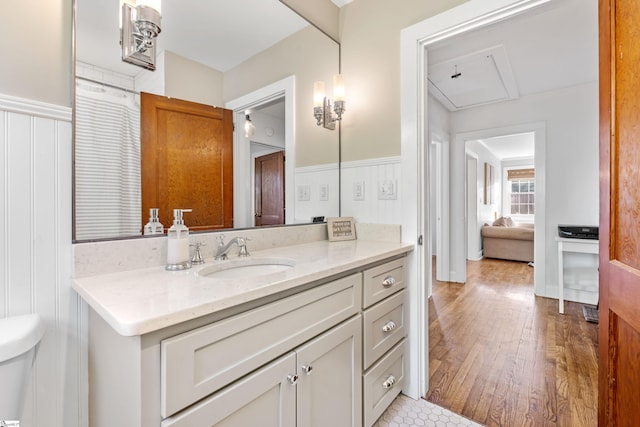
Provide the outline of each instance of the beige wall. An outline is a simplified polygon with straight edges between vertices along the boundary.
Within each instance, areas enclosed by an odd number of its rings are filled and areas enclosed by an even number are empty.
[[[164,65],[165,91],[166,96],[214,106],[224,107],[224,103],[222,94],[223,82],[223,73],[207,66],[190,60],[168,51],[165,51]]]
[[[346,96],[346,111],[342,125],[342,161],[350,161],[400,155],[400,31],[405,28],[467,1],[465,0],[404,0],[400,2],[391,2],[387,0],[355,0],[342,8],[340,16],[342,55],[342,72],[345,76]]]
[[[0,1],[0,93],[17,97],[70,107],[71,106],[72,40],[72,0],[32,0],[10,1]]]
[[[332,89],[333,75],[338,72],[339,48],[337,44],[311,25],[225,73],[224,82],[224,97],[227,102],[294,74],[296,81],[295,91],[296,141],[296,167],[327,164],[338,162],[338,130],[330,131],[316,125],[313,115],[313,83],[317,80],[325,80],[328,94]]]

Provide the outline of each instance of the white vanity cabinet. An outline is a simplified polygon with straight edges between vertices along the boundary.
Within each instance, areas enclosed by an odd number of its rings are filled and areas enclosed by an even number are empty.
[[[363,296],[363,410],[364,426],[369,427],[374,424],[403,388],[405,377],[405,344],[406,340],[405,285],[405,259],[401,258],[364,271]]]
[[[89,343],[90,393],[90,426],[95,427],[119,425],[143,426],[213,426],[219,418],[220,426],[264,425],[341,425],[359,427],[361,423],[361,382],[362,361],[361,326],[362,274],[359,272],[312,288],[234,313],[219,313],[140,336],[125,337],[118,334],[92,310],[90,317]],[[258,422],[245,424],[251,418]],[[294,413],[293,424],[288,421]],[[288,409],[293,400],[294,409]]]
[[[300,282],[294,287],[257,299],[214,310],[140,335],[122,336],[93,307],[89,312],[89,427],[134,426],[138,427],[261,426],[371,426],[392,402],[404,385],[406,332],[404,253],[352,265],[338,273],[328,268],[325,275],[315,273],[311,282]]]
[[[360,316],[358,315],[343,323],[246,377],[172,417],[163,420],[162,427],[210,426],[241,427],[252,426],[271,427],[350,426],[361,427],[361,395],[359,379],[361,371],[360,356]]]

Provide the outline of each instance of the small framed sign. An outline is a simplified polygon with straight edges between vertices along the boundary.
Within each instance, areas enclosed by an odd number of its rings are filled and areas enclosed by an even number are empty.
[[[327,218],[328,230],[328,237],[329,241],[335,241],[354,240],[356,239],[355,226],[355,222],[353,217],[338,217],[334,218]]]

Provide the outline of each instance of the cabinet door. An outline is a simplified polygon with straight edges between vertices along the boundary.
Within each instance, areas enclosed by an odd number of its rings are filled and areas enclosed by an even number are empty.
[[[297,350],[297,359],[299,380],[297,388],[297,400],[298,404],[297,427],[344,427],[362,427],[362,387],[360,382],[362,361],[361,352],[361,316],[359,315],[311,341]]]
[[[296,414],[296,389],[295,384],[296,356],[294,352],[284,356],[238,382],[228,387],[199,403],[162,422],[161,427],[191,427],[196,426],[239,427],[255,426],[266,427],[294,427]]]

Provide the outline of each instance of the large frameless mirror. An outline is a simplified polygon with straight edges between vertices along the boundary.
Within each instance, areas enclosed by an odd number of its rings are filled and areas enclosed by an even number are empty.
[[[123,61],[120,40],[121,5],[119,0],[76,0],[76,75],[74,115],[74,241],[139,237],[148,218],[142,201],[145,184],[141,181],[143,162],[140,149],[141,131],[147,120],[141,113],[141,92],[189,102],[233,110],[233,182],[220,184],[233,186],[233,206],[231,227],[240,228],[277,224],[310,223],[314,217],[339,216],[339,132],[318,127],[313,116],[313,83],[317,80],[328,80],[339,71],[339,45],[277,0],[208,0],[162,1],[160,32],[155,40],[156,70],[151,71]],[[281,171],[282,187],[275,196],[273,188],[261,193],[260,177],[265,159],[279,152],[286,166]],[[269,205],[269,197],[284,197],[282,219],[262,218],[263,207]],[[170,225],[170,212],[160,212],[165,228]],[[197,186],[184,185],[181,190],[187,193],[196,191]],[[207,166],[198,165],[198,173],[207,173]],[[157,174],[164,177],[162,169]]]

